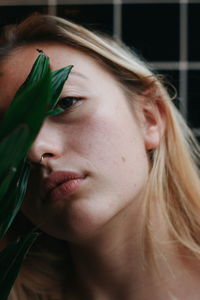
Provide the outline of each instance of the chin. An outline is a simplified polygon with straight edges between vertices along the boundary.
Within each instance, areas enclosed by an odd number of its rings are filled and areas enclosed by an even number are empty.
[[[27,217],[36,225],[38,225],[41,230],[49,235],[58,239],[77,244],[93,238],[104,224],[104,220],[100,218],[95,213],[95,216],[87,213],[83,214],[83,211],[81,214],[75,213],[71,214],[67,214],[63,213],[58,215],[52,215],[54,214],[48,215],[46,213],[46,217],[41,221],[35,220],[29,216]]]
[[[55,237],[55,238],[78,244],[91,239],[91,240],[98,236],[100,233],[106,231],[107,225],[116,216],[118,207],[113,207],[111,210],[111,205],[108,205],[109,201],[103,202],[102,199],[92,198],[85,198],[87,199],[81,198],[83,199],[71,199],[74,201],[63,202],[59,202],[53,205],[46,206],[41,208],[36,214],[36,210],[33,215],[33,210],[26,211],[26,214],[29,219],[44,232],[51,236]],[[38,217],[36,220],[36,215]]]

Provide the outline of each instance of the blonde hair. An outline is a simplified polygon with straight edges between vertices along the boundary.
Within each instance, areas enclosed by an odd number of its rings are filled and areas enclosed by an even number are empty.
[[[199,148],[190,130],[172,102],[167,90],[157,76],[136,55],[120,42],[116,42],[108,37],[92,32],[81,26],[57,17],[33,15],[17,26],[9,26],[2,35],[0,51],[0,60],[6,59],[14,48],[41,41],[46,42],[60,42],[85,52],[102,64],[121,84],[130,94],[135,92],[146,97],[148,101],[160,107],[165,117],[166,129],[158,148],[151,152],[151,167],[143,207],[144,211],[142,245],[143,253],[146,258],[145,247],[152,250],[148,253],[149,258],[154,257],[154,240],[151,225],[151,216],[156,206],[165,223],[171,237],[176,241],[178,246],[183,247],[200,260],[200,240],[199,236],[200,230],[200,195],[199,174],[197,164],[199,157]],[[64,258],[60,255],[65,247],[61,241],[57,241],[58,248],[50,252],[54,239],[46,236],[46,245],[40,240],[30,252],[26,260],[19,277],[11,294],[11,300],[26,300],[31,299],[31,295],[36,299],[62,299],[62,286],[55,288],[55,281],[62,285],[62,278],[67,278],[67,274],[61,274],[61,268]],[[39,258],[42,265],[37,269],[33,262],[37,259],[37,266]],[[57,290],[61,291],[60,296]],[[56,291],[53,296],[52,291]]]

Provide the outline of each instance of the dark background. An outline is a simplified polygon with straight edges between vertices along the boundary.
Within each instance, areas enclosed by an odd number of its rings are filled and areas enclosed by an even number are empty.
[[[183,4],[181,0],[167,1],[146,0],[136,1],[122,1],[121,5],[113,4],[114,1],[99,1],[91,0],[89,5],[87,1],[82,0],[78,1],[74,4],[63,4],[70,2],[62,0],[62,4],[57,4],[55,7],[48,6],[47,1],[39,1],[40,5],[30,5],[30,1],[25,2],[20,4],[20,0],[0,0],[0,28],[6,24],[18,22],[27,16],[36,11],[41,13],[48,14],[51,8],[54,9],[54,13],[59,16],[65,18],[78,22],[92,29],[99,30],[112,35],[117,34],[113,24],[119,22],[120,29],[117,35],[140,55],[153,65],[157,72],[165,75],[167,80],[177,88],[178,97],[174,102],[180,109],[188,123],[195,133],[200,141],[200,40],[199,36],[200,22],[200,0],[193,1]],[[116,7],[121,16],[120,21],[116,17]],[[185,44],[181,42],[181,35],[184,36]],[[180,67],[180,60],[185,63],[184,67]],[[11,4],[12,1],[13,5],[4,5],[7,3]],[[184,17],[182,14],[183,10],[185,13]],[[32,4],[37,3],[32,0]],[[40,4],[46,3],[45,6]]]

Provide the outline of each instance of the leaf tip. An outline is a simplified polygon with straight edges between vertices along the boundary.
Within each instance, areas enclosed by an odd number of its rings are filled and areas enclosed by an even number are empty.
[[[43,50],[40,49],[36,49],[38,52],[44,54]]]

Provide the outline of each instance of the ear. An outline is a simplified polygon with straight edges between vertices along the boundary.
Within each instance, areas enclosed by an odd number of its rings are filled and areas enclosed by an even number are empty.
[[[163,107],[161,102],[155,100],[154,102],[150,101],[146,102],[146,101],[143,102],[142,107],[142,112],[141,110],[142,116],[142,128],[145,144],[145,146],[147,150],[151,150],[156,148],[159,146],[160,142],[165,130],[165,118],[164,107]]]

